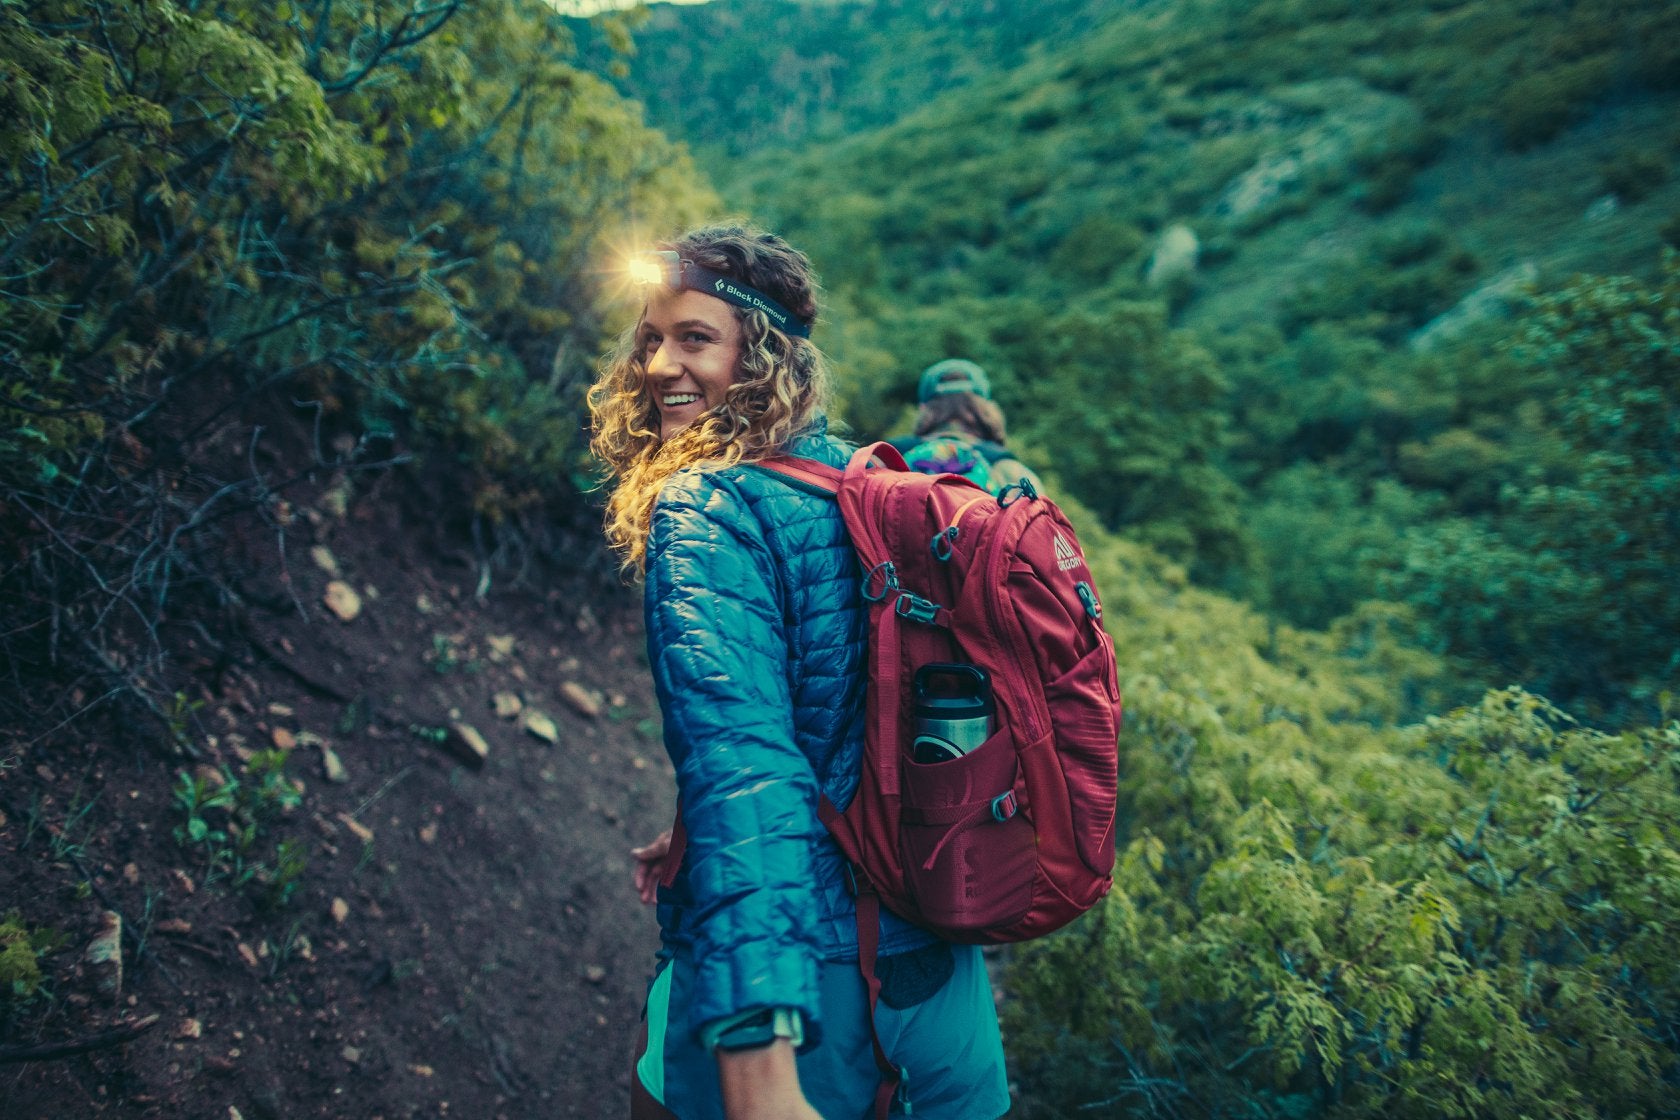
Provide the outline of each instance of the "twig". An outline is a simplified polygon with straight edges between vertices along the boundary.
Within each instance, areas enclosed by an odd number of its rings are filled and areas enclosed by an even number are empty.
[[[154,1013],[136,1021],[69,1041],[25,1047],[0,1047],[0,1064],[54,1060],[123,1044],[136,1038],[156,1025],[163,1016]]]

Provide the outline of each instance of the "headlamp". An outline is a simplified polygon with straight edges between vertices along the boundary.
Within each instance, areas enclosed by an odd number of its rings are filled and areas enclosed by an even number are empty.
[[[743,309],[762,311],[777,328],[790,335],[807,339],[811,329],[809,324],[760,291],[740,281],[681,258],[679,253],[669,250],[640,252],[633,255],[628,265],[630,278],[638,284],[660,283],[674,292],[692,290],[716,297]]]

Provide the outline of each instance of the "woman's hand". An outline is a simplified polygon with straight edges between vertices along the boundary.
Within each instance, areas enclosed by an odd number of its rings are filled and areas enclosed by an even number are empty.
[[[824,1120],[806,1099],[799,1084],[793,1044],[788,1039],[779,1038],[762,1048],[734,1052],[718,1051],[716,1055],[725,1113],[728,1120]]]
[[[631,853],[636,862],[634,869],[634,883],[640,899],[646,905],[656,901],[658,885],[664,875],[672,840],[672,831],[667,829],[646,845],[632,849]]]

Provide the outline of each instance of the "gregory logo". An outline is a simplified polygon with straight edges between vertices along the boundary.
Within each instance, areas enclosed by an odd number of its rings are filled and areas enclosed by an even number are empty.
[[[1081,564],[1081,557],[1068,540],[1057,530],[1054,537],[1054,549],[1058,570],[1067,571]]]

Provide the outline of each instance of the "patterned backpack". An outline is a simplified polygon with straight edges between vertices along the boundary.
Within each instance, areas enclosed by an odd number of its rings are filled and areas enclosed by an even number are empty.
[[[945,436],[931,436],[900,450],[909,469],[928,474],[953,474],[967,479],[983,489],[996,494],[998,489],[990,465],[991,460],[977,443]]]

